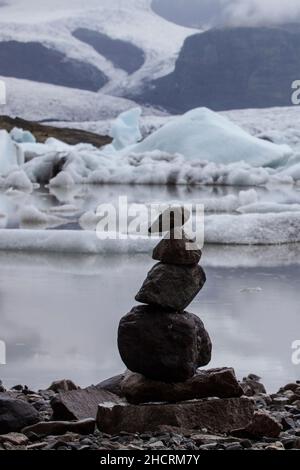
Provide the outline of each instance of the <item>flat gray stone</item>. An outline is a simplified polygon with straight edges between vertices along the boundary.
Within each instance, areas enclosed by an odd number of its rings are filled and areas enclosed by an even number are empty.
[[[92,386],[85,389],[81,389],[67,392],[61,392],[51,400],[51,406],[53,410],[53,420],[84,420],[90,418],[95,419],[96,417],[99,403],[113,403],[115,404],[124,402],[119,397],[107,391],[98,388],[94,386]]]
[[[21,431],[26,435],[32,433],[33,433],[39,436],[58,435],[63,435],[68,432],[72,432],[76,434],[85,435],[93,434],[95,429],[95,419],[90,419],[73,422],[57,421],[41,422],[31,426],[25,428]]]

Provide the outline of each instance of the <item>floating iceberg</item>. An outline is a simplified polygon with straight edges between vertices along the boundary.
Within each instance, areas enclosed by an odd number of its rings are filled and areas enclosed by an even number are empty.
[[[19,189],[27,192],[31,192],[33,189],[33,185],[26,173],[22,170],[15,170],[17,171],[12,171],[6,178],[4,184],[5,188],[10,188]]]
[[[121,113],[112,125],[111,134],[113,141],[112,145],[116,150],[120,150],[138,142],[142,137],[139,126],[139,120],[141,116],[141,108],[134,108],[130,110],[122,113]]]
[[[15,170],[24,163],[24,156],[23,152],[19,146],[13,142],[9,134],[4,130],[0,130],[0,176],[6,176],[10,171]]]
[[[178,117],[172,117],[168,123],[140,142],[141,136],[139,126],[140,108],[135,108],[120,115],[112,126],[113,143],[101,149],[85,144],[69,145],[52,138],[48,139],[45,144],[28,142],[16,144],[4,130],[0,135],[0,175],[5,176],[18,167],[25,172],[32,183],[48,184],[59,187],[69,187],[76,184],[158,184],[258,186],[262,186],[271,183],[287,183],[292,184],[300,180],[299,160],[288,145],[278,145],[252,136],[222,115],[204,108],[198,108]],[[19,130],[15,130],[14,134],[18,134]]]
[[[16,127],[11,130],[10,135],[13,141],[17,143],[36,143],[36,139],[31,132],[27,131],[23,131],[25,130]]]
[[[253,166],[276,166],[284,164],[293,151],[286,145],[278,145],[252,136],[225,117],[206,108],[197,108],[179,117],[174,118],[170,122],[130,149],[134,153],[141,153],[159,150],[171,154],[181,154],[187,159],[199,160],[225,164],[243,161]]]

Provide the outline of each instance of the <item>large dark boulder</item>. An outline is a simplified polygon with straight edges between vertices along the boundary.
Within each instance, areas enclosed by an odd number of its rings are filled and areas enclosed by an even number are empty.
[[[169,313],[157,307],[149,306],[138,306],[121,319],[118,332],[118,345],[121,358],[129,369],[151,379],[167,382],[181,382],[193,377],[198,367],[206,366],[211,360],[212,343],[202,321],[196,315],[188,313]]]
[[[243,398],[198,400],[173,404],[166,404],[162,403],[141,405],[114,405],[116,406],[99,405],[97,420],[99,431],[114,435],[118,434],[122,431],[132,433],[140,433],[157,430],[161,427],[165,426],[169,426],[186,429],[197,429],[206,428],[208,431],[222,434],[230,432],[234,429],[246,427],[251,421],[254,411],[254,406],[250,399],[242,397]]]
[[[39,421],[39,415],[35,408],[31,405],[25,401],[17,399],[12,398],[5,394],[0,394],[0,434],[6,434],[12,432],[17,432],[21,431],[24,427],[32,425]]]
[[[237,380],[233,369],[229,368],[223,368],[221,369],[216,369],[199,371],[195,376],[185,382],[170,384],[171,383],[160,382],[148,379],[141,375],[134,373],[130,373],[126,375],[121,383],[121,389],[128,402],[135,404],[154,402],[169,402],[173,403],[183,401],[212,397],[227,398],[239,397],[243,395],[243,391]]]
[[[206,276],[204,270],[198,265],[189,266],[169,265],[158,263],[152,268],[138,293],[135,297],[136,301],[146,304],[158,305],[166,309],[170,309],[176,311],[182,311],[187,307],[201,290],[206,281]]]

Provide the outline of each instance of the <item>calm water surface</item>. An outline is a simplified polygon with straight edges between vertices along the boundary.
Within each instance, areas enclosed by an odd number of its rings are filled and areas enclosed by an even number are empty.
[[[147,255],[102,257],[41,255],[23,254],[1,254],[0,259],[0,309],[1,339],[7,343],[7,365],[0,366],[0,377],[8,387],[21,382],[34,387],[45,387],[57,378],[71,378],[82,386],[97,382],[122,371],[124,367],[119,357],[116,342],[117,327],[121,316],[128,312],[135,303],[133,299],[152,262]],[[212,337],[214,348],[212,366],[234,366],[239,378],[251,372],[261,375],[268,388],[273,391],[286,382],[300,378],[300,368],[293,365],[291,359],[291,344],[296,339],[300,339],[299,323],[300,307],[299,288],[300,264],[271,267],[215,267],[215,256],[210,256],[208,248],[203,262],[208,278],[207,284],[188,309],[201,317]]]
[[[0,257],[0,340],[5,341],[7,348],[7,365],[0,365],[0,377],[6,386],[25,383],[34,388],[47,387],[54,379],[69,378],[83,386],[98,382],[124,370],[118,353],[116,341],[118,322],[135,304],[134,297],[153,262],[149,255],[123,255],[99,256],[1,252]],[[233,366],[239,378],[253,372],[261,376],[270,391],[274,391],[286,382],[300,378],[300,366],[292,365],[292,342],[300,338],[299,318],[300,314],[299,280],[300,276],[300,245],[281,247],[205,247],[203,261],[208,280],[204,288],[188,309],[202,318],[212,338],[214,349],[211,367]],[[19,227],[19,209],[31,203],[42,210],[49,210],[65,204],[74,205],[74,211],[65,215],[70,222],[76,222],[81,214],[103,202],[117,202],[119,195],[126,194],[131,202],[175,201],[200,202],[206,198],[221,198],[227,194],[238,194],[239,188],[200,189],[153,187],[78,187],[71,191],[42,189],[30,195],[15,193],[0,195],[0,212],[7,215],[2,220],[2,227]],[[281,200],[300,201],[299,191],[292,192],[288,189],[275,190],[271,193],[261,189],[258,194],[265,200]]]

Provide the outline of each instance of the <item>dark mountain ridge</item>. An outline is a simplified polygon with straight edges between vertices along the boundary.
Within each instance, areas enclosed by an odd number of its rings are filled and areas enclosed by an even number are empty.
[[[206,106],[216,110],[221,110],[245,108],[259,108],[291,105],[292,82],[300,78],[300,26],[296,24],[273,27],[257,27],[213,29],[204,33],[194,35],[186,39],[176,63],[175,70],[171,74],[148,83],[138,99],[144,103],[160,106],[174,113],[183,112],[198,106]]]

